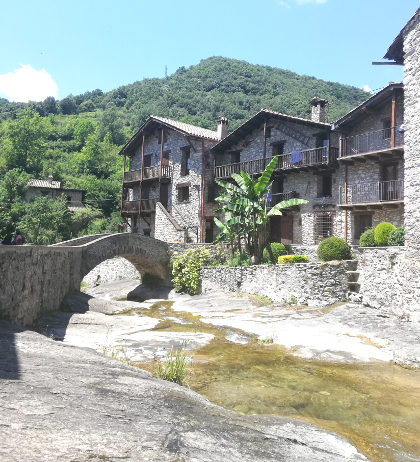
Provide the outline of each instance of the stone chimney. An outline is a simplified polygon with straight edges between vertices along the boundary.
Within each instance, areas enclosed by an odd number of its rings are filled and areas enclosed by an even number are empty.
[[[48,180],[47,180],[49,184],[52,184],[53,180],[53,175],[51,174],[48,176]]]
[[[217,120],[217,132],[218,138],[222,140],[223,139],[227,136],[227,132],[228,124],[229,122],[227,118],[223,117],[218,117]]]
[[[311,116],[311,120],[315,122],[319,122],[326,123],[325,107],[328,103],[328,100],[322,99],[318,97],[314,97],[310,102],[312,109]]]

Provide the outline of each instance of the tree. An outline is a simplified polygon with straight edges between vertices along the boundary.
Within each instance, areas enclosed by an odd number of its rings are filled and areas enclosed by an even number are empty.
[[[307,203],[307,201],[302,199],[290,199],[279,203],[269,209],[267,205],[269,192],[271,187],[271,177],[277,164],[278,158],[276,155],[269,163],[258,179],[254,180],[245,172],[241,170],[240,174],[232,173],[232,178],[236,184],[223,181],[216,181],[225,191],[215,199],[223,205],[216,213],[224,214],[226,220],[223,226],[228,229],[236,231],[238,240],[244,239],[247,249],[257,262],[260,261],[267,237],[266,229],[270,217],[276,215],[282,215],[282,210],[291,207]],[[221,231],[231,239],[230,234],[225,231],[222,226]],[[221,222],[216,219],[215,223],[220,227]]]
[[[80,118],[75,122],[73,135],[75,140],[81,148],[85,143],[89,135],[95,132],[96,126],[91,119],[84,118]]]
[[[59,104],[60,109],[61,113],[67,115],[71,114],[75,114],[77,110],[77,106],[72,96],[68,96],[60,101]]]
[[[113,105],[104,110],[101,116],[100,121],[98,135],[102,141],[109,132],[112,142],[116,145],[120,145],[124,142],[125,138],[123,131],[123,123],[121,119],[120,115],[114,105]]]
[[[16,120],[7,123],[5,136],[2,141],[7,168],[11,169],[15,168],[19,168],[29,173],[38,173],[41,169],[41,161],[46,148],[45,142],[48,131],[46,121],[39,116],[39,114],[30,109],[26,109],[17,115]]]
[[[52,200],[47,197],[37,197],[31,202],[25,203],[25,213],[17,225],[22,232],[27,242],[37,245],[47,245],[70,238],[71,220],[71,215],[66,206],[66,198],[62,196],[58,199]]]

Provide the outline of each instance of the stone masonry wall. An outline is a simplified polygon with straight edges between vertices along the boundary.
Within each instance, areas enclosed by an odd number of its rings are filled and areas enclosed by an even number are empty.
[[[171,219],[167,211],[166,214],[162,204],[157,204],[156,210],[155,221],[155,228],[154,237],[169,243],[172,242],[176,242],[183,243],[185,240],[185,231],[173,218]]]
[[[82,248],[76,248],[32,246],[0,246],[0,272],[2,276],[0,284],[0,319],[7,320],[26,326],[31,326],[41,313],[58,310],[58,305],[67,293],[80,289],[80,269],[82,262]]]
[[[335,263],[316,263],[281,265],[267,265],[244,267],[204,267],[201,272],[202,282],[202,293],[223,290],[253,294],[267,297],[275,301],[287,304],[294,303],[320,307],[346,300],[347,296],[347,280],[346,276],[347,262]]]

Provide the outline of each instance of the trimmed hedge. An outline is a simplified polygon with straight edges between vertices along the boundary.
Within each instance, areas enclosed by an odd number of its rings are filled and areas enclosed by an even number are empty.
[[[393,224],[386,222],[380,222],[376,227],[374,233],[374,237],[375,241],[378,246],[384,246],[388,245],[388,239],[390,235],[396,228]]]
[[[320,260],[324,261],[341,260],[347,260],[351,259],[351,251],[350,247],[347,242],[343,239],[336,237],[331,237],[323,240],[319,245],[317,250],[317,254]]]
[[[369,228],[362,233],[360,237],[359,244],[362,247],[372,247],[376,246],[376,243],[374,237],[374,230],[373,228]]]
[[[278,264],[282,264],[299,263],[307,263],[309,260],[307,256],[303,255],[282,255],[278,257]]]
[[[388,240],[388,245],[393,246],[403,246],[405,242],[405,230],[404,226],[402,226],[395,229],[395,230],[390,233]]]
[[[276,263],[278,261],[278,257],[287,254],[287,250],[283,244],[276,242],[274,242],[267,245],[263,252],[263,261],[268,262]]]

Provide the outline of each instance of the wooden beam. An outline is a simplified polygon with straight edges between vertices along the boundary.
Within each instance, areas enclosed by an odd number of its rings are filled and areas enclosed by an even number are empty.
[[[394,148],[395,146],[395,103],[396,105],[395,89],[392,94],[391,113],[391,139],[390,144],[391,148]]]

